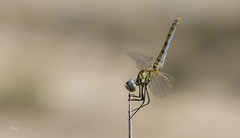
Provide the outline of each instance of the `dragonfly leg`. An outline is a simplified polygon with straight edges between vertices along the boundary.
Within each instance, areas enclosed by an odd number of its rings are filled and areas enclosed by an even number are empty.
[[[142,88],[142,92],[143,92],[142,95],[142,105],[141,103],[140,107],[136,108],[137,109],[132,110],[132,112],[135,111],[132,115],[130,119],[137,113],[144,104],[145,102],[146,91],[145,90],[143,91],[143,86]]]
[[[150,98],[149,93],[147,89],[147,88],[146,86],[146,91],[148,99],[148,102],[144,105],[142,106],[145,106],[149,104],[150,102]]]
[[[138,110],[143,107],[149,104],[150,102],[150,97],[148,92],[147,87],[145,87],[145,91],[147,95],[148,100],[146,104],[143,103],[141,106],[131,111],[135,111]]]
[[[147,93],[148,102],[146,104],[142,105],[139,107],[131,111],[135,111],[139,108],[141,108],[149,104],[150,102],[150,97],[148,92],[147,87],[145,87],[146,95]]]
[[[142,99],[131,98],[129,101],[142,101]]]
[[[135,97],[139,98],[139,96],[134,94],[130,94],[130,97]]]
[[[139,91],[138,95],[131,94],[130,97],[134,97],[135,98],[131,98],[130,101],[142,101],[143,100],[142,96],[143,98],[143,93],[142,92],[143,90],[141,86],[139,86]]]

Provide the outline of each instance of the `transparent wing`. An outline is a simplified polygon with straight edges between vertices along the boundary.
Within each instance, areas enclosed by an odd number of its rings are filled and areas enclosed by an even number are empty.
[[[175,82],[172,76],[168,74],[160,72],[159,71],[149,84],[149,86],[153,94],[157,97],[162,97],[170,93],[175,84]]]
[[[136,61],[137,66],[140,70],[143,69],[152,68],[151,62],[153,58],[151,57],[150,57],[140,54],[132,52],[130,52],[126,54]]]

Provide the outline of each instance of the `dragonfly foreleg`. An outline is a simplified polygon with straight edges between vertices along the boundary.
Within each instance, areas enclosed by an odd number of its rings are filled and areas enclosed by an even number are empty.
[[[140,107],[136,108],[137,109],[132,110],[132,112],[135,111],[132,115],[131,118],[137,113],[144,104],[145,102],[146,91],[144,90],[143,92],[143,87],[145,86],[142,86],[142,105],[141,103]]]
[[[139,95],[131,94],[130,93],[130,97],[134,97],[139,98],[141,97]]]
[[[139,91],[138,95],[132,94],[130,94],[130,97],[134,97],[135,98],[131,98],[130,101],[142,101],[143,99],[143,87],[139,86]]]
[[[145,104],[143,104],[139,107],[131,111],[135,111],[138,110],[143,107],[149,104],[150,102],[150,97],[148,92],[147,87],[145,87],[145,91],[147,95],[148,98],[148,102]]]

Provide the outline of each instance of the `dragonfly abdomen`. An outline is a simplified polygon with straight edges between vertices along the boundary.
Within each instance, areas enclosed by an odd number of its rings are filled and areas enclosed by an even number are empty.
[[[163,47],[158,57],[153,66],[154,71],[155,70],[160,71],[163,66],[167,53],[169,47],[174,34],[176,29],[176,27],[180,19],[180,17],[178,17],[173,23],[169,31],[168,35],[166,39]]]

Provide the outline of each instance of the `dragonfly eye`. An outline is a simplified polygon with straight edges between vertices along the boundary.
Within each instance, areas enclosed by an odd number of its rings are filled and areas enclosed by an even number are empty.
[[[126,82],[125,86],[128,91],[133,92],[137,89],[136,88],[135,80],[131,78],[132,79],[130,79]]]

